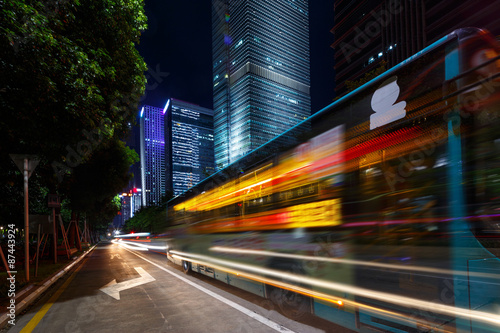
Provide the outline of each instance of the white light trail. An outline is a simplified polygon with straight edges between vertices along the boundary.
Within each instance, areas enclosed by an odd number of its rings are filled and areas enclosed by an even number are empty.
[[[119,242],[115,242],[115,243],[123,245],[128,248],[142,250],[142,251],[147,250],[166,250],[168,246],[149,245],[151,244],[144,243],[140,243],[131,241],[127,241],[119,240]]]
[[[312,261],[327,262],[360,266],[364,266],[407,271],[429,273],[447,275],[456,275],[480,277],[485,278],[500,279],[500,275],[499,274],[458,271],[421,266],[407,265],[399,265],[365,261],[348,259],[327,257],[302,255],[283,253],[269,251],[234,248],[219,246],[216,246],[209,248],[210,251],[228,253],[251,255],[287,258],[308,261]]]
[[[116,236],[116,238],[124,238],[139,237],[143,237],[150,236],[150,233],[142,232],[144,233],[134,233],[122,235]]]
[[[230,261],[197,254],[185,253],[177,251],[170,251],[175,256],[179,256],[186,260],[190,261],[194,259],[198,259],[207,262],[209,267],[211,263],[230,269],[237,270],[244,275],[248,272],[256,273],[260,276],[271,276],[302,284],[306,284],[311,286],[333,290],[391,303],[405,307],[419,308],[423,310],[453,316],[458,316],[493,324],[500,326],[500,316],[485,312],[460,308],[421,300],[414,298],[392,294],[330,281],[326,281],[301,275],[245,264]]]

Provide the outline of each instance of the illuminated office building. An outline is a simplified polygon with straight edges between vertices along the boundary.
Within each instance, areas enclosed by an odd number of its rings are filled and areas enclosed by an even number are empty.
[[[129,219],[133,217],[138,210],[142,207],[142,189],[133,187],[129,190],[125,191],[119,195],[121,202],[120,216],[121,220],[118,226],[119,227],[123,226]]]
[[[164,127],[164,117],[165,109],[144,105],[140,112],[140,152],[141,174],[142,202],[143,206],[153,205],[157,205],[161,203],[161,199],[165,194],[165,150]]]
[[[130,171],[133,175],[127,186],[123,189],[122,193],[127,193],[132,194],[132,198],[130,200],[130,209],[124,209],[124,205],[122,203],[122,215],[125,222],[134,216],[136,211],[138,211],[143,206],[142,199],[142,189],[141,168],[141,164],[140,160],[136,162],[130,167]],[[129,122],[130,131],[126,143],[127,147],[135,151],[140,155],[141,147],[141,136],[140,127],[134,126]],[[141,124],[140,123],[139,114],[137,116],[137,123]]]
[[[140,111],[140,135],[141,197],[143,206],[160,204],[162,197],[166,195],[167,191],[174,195],[178,195],[199,182],[214,171],[213,128],[213,111],[200,106],[175,99],[169,99],[164,108],[160,108],[146,105]]]
[[[179,195],[202,180],[214,171],[213,128],[213,111],[194,104],[189,103],[172,98],[166,111],[165,128],[166,154],[166,168],[167,190],[171,191],[174,195]]]
[[[311,115],[310,86],[308,0],[285,1],[281,0],[270,1],[262,0],[212,0],[213,83],[214,109],[214,142],[215,160],[217,167],[225,166],[254,149],[269,141]],[[285,134],[285,140],[293,141],[296,133]]]
[[[336,0],[334,5],[335,17],[335,25],[331,30],[335,37],[335,41],[331,46],[335,51],[336,93],[339,97],[347,92],[346,81],[357,81],[367,73],[381,66],[384,61],[386,69],[390,68],[403,61],[447,34],[459,28],[470,27],[484,28],[491,31],[495,35],[500,34],[500,1],[465,1],[443,0],[434,1],[418,0],[350,0]]]

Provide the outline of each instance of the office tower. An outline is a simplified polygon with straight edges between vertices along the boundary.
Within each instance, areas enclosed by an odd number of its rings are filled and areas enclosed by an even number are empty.
[[[132,197],[128,195],[129,193],[127,192],[125,192],[120,195],[121,200],[121,211],[120,209],[122,220],[122,224],[120,227],[124,225],[131,217]]]
[[[214,121],[214,142],[215,160],[217,168],[225,166],[265,143],[310,116],[310,88],[308,0],[285,1],[281,0],[270,1],[260,0],[213,0],[212,15]],[[285,141],[293,142],[295,133],[287,133]]]
[[[498,36],[500,33],[500,15],[498,15],[500,8],[500,2],[493,0],[480,0],[464,1],[443,0],[439,1],[425,1],[425,33],[426,43],[430,44],[447,34],[458,28],[472,27],[483,28]]]
[[[213,111],[203,107],[172,98],[166,111],[165,129],[166,154],[166,168],[167,190],[171,191],[174,195],[179,195],[214,172],[213,126]]]
[[[130,203],[129,208],[122,204],[122,210],[123,223],[134,216],[136,211],[142,207],[142,200],[141,196],[142,192],[141,185],[142,187],[141,172],[141,161],[139,160],[130,167],[130,171],[133,175],[127,186],[123,189],[123,193],[131,194]],[[129,122],[129,135],[127,138],[126,143],[127,147],[136,152],[140,157],[141,145],[141,133],[140,126],[133,126]],[[137,116],[137,123],[140,123],[139,113]]]
[[[140,152],[141,174],[142,200],[143,206],[153,205],[157,205],[161,203],[161,199],[165,194],[165,151],[164,128],[164,117],[165,109],[144,105],[140,112]]]
[[[140,156],[141,144],[141,135],[140,126],[133,126],[132,124],[129,124],[130,129],[129,131],[129,135],[126,141],[127,147],[135,151]],[[130,171],[133,175],[133,178],[129,182],[128,186],[123,190],[127,192],[133,189],[141,188],[141,167],[140,160],[131,166]],[[136,122],[140,125],[140,121],[139,114],[138,112]]]
[[[143,206],[142,201],[142,189],[135,187],[125,191],[119,195],[121,200],[121,205],[120,216],[121,218],[119,227],[123,226],[128,220],[134,216],[137,211]]]
[[[381,0],[377,1],[367,0],[357,1],[335,0],[335,25],[331,31],[335,37],[335,41],[332,45],[335,51],[336,89],[337,97],[347,92],[345,82],[359,80],[366,73],[380,67],[383,60],[387,69],[401,62],[457,28],[468,27],[486,28],[496,35],[500,34],[500,1],[460,1],[446,0],[436,1],[414,0]]]

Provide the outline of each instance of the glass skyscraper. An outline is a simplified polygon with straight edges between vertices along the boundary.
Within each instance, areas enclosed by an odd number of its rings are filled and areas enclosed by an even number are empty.
[[[429,1],[421,0],[403,1],[381,0],[366,0],[352,1],[336,0],[334,5],[335,11],[335,24],[331,31],[335,36],[335,41],[331,46],[335,51],[335,88],[337,96],[342,96],[348,92],[346,81],[358,81],[366,74],[380,67],[384,62],[386,70],[391,68],[456,29],[467,27],[487,28],[495,35],[500,34],[500,21],[498,13],[500,9],[500,1],[490,1],[478,2],[445,0]]]
[[[164,126],[164,117],[165,109],[144,105],[140,112],[140,154],[141,172],[142,202],[143,206],[154,205],[160,204],[162,198],[165,194],[165,149]]]
[[[140,110],[140,148],[141,182],[142,189],[141,194],[143,206],[161,204],[161,199],[169,191],[174,195],[179,195],[214,172],[214,154],[213,111],[200,106],[172,98],[168,100],[164,108],[160,108],[146,105]]]
[[[173,192],[174,195],[179,195],[202,180],[214,171],[213,128],[213,111],[194,104],[189,103],[171,98],[170,108],[166,110],[166,132],[165,137],[167,145],[166,154],[166,167],[167,189]]]
[[[218,168],[228,165],[247,153],[279,135],[311,114],[310,87],[308,0],[213,0],[212,13],[213,67],[214,122],[214,141],[215,161]],[[286,139],[290,142],[294,140],[294,133],[290,133]]]

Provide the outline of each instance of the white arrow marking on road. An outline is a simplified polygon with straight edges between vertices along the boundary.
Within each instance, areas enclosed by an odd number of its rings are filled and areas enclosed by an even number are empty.
[[[150,282],[155,281],[153,277],[143,269],[140,267],[135,267],[135,269],[141,276],[141,277],[130,280],[117,283],[115,279],[100,289],[102,291],[115,299],[120,300],[120,296],[119,292],[128,289]]]

